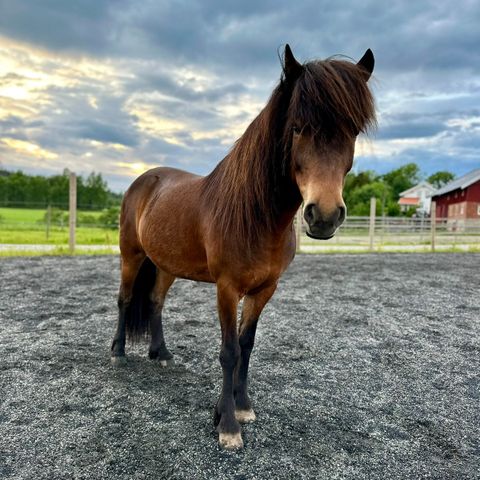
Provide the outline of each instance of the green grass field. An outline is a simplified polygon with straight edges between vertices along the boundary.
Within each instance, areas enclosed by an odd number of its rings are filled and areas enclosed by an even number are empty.
[[[0,208],[0,243],[9,244],[40,244],[67,245],[69,240],[69,235],[68,224],[62,225],[55,224],[50,226],[49,234],[47,239],[47,229],[44,221],[46,209],[39,209]],[[79,225],[76,230],[76,242],[80,245],[118,245],[118,230],[109,228],[104,228],[93,226],[83,226]],[[86,212],[78,211],[77,215],[80,219],[82,214],[98,218],[102,212],[100,211],[90,211]]]

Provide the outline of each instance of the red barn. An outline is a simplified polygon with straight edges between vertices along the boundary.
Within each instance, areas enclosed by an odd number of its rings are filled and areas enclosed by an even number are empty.
[[[432,200],[436,202],[436,216],[439,218],[446,218],[450,220],[480,219],[480,167],[467,174],[459,178],[454,180],[433,193]]]

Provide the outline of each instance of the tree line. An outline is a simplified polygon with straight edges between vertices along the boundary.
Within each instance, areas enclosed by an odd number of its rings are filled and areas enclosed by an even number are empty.
[[[350,172],[346,177],[344,188],[344,197],[349,215],[358,216],[368,216],[370,211],[370,200],[373,196],[377,199],[376,206],[376,215],[397,216],[402,214],[398,202],[400,193],[416,185],[423,179],[419,167],[414,163],[410,163],[382,175],[370,170],[357,173]],[[424,179],[437,189],[454,179],[455,175],[447,171],[439,171]],[[414,207],[405,213],[411,215],[416,212]]]
[[[410,163],[381,175],[369,170],[357,173],[350,172],[345,178],[344,195],[345,201],[350,215],[358,216],[369,215],[371,197],[377,197],[377,215],[397,216],[401,214],[398,202],[400,193],[419,183],[422,179],[420,168],[414,163]],[[64,208],[68,208],[69,192],[69,178],[67,170],[60,175],[46,177],[39,175],[28,175],[20,171],[16,172],[10,172],[0,169],[0,205],[15,207],[39,207],[43,208],[49,205]],[[98,210],[121,205],[122,194],[115,193],[109,190],[106,182],[100,173],[91,172],[86,178],[77,176],[77,206],[83,210]],[[456,177],[451,173],[446,171],[439,171],[425,179],[435,187],[439,188]],[[411,209],[410,214],[415,212]]]
[[[38,208],[43,208],[49,205],[60,208],[68,208],[69,196],[69,176],[68,171],[64,171],[62,175],[47,176],[26,174],[20,171],[14,172],[0,170],[0,206]],[[106,182],[100,173],[91,172],[87,177],[77,176],[77,206],[84,210],[97,210],[120,205],[122,195],[109,190]]]

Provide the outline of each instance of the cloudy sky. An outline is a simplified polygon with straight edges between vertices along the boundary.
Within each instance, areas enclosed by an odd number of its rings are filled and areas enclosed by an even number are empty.
[[[135,176],[152,166],[168,165],[204,174],[212,169],[263,106],[281,75],[277,52],[287,41],[300,61],[343,54],[358,60],[369,47],[376,56],[375,78],[372,85],[377,101],[379,127],[375,135],[357,142],[355,170],[373,169],[380,173],[415,160],[425,174],[445,169],[460,175],[480,166],[480,1],[346,1],[300,0],[284,2],[279,0],[178,0],[0,0],[0,167],[34,173],[53,174],[62,172],[65,167],[83,174],[93,171],[101,172],[115,191],[124,190]]]

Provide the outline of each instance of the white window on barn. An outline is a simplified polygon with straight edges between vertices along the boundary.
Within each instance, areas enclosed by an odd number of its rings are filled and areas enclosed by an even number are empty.
[[[477,216],[480,216],[480,204],[477,204]]]

